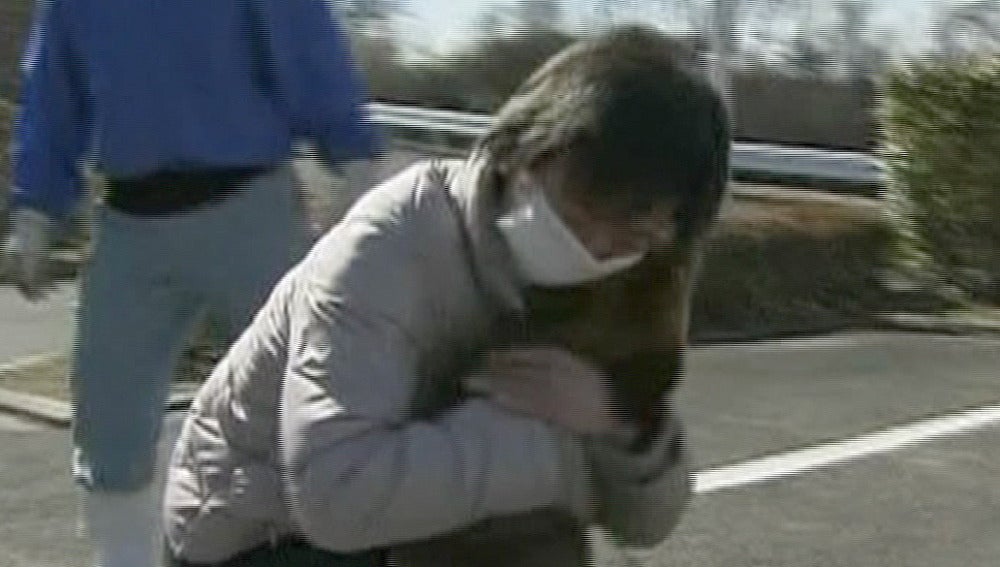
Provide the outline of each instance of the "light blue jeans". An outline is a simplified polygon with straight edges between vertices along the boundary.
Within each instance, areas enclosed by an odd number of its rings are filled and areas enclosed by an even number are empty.
[[[182,213],[155,217],[136,217],[100,205],[96,217],[94,254],[83,278],[71,372],[71,385],[74,398],[73,477],[88,490],[133,490],[154,480],[157,442],[172,375],[197,323],[207,314],[220,323],[232,341],[244,330],[277,281],[305,252],[307,233],[296,192],[293,170],[289,164],[253,179],[246,188],[223,200]]]

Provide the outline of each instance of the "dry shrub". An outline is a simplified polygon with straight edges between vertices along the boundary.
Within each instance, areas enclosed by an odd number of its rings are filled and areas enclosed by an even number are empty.
[[[782,189],[764,189],[736,196],[727,202],[715,231],[707,246],[705,263],[695,296],[692,325],[692,339],[698,340],[774,336],[821,332],[864,323],[874,313],[893,309],[895,299],[881,284],[880,278],[890,234],[881,203],[869,198],[833,196]]]

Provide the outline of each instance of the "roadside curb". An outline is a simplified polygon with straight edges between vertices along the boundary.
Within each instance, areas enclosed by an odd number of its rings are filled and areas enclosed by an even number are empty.
[[[0,411],[24,417],[58,427],[68,427],[72,421],[72,410],[69,403],[49,397],[19,392],[0,387]],[[194,397],[194,393],[182,392],[172,393],[166,405],[166,411],[184,411],[189,407]]]
[[[73,412],[70,403],[53,397],[31,394],[0,387],[0,411],[21,416],[58,427],[67,427],[71,424]],[[183,383],[174,387],[166,404],[166,411],[183,411],[189,407],[196,393],[192,385]],[[0,374],[19,370],[53,357],[51,352],[22,358],[0,365]]]
[[[883,313],[872,318],[872,324],[878,330],[888,330],[956,335],[977,336],[1000,336],[1000,321],[978,318],[971,316],[963,318],[905,313]]]
[[[65,402],[51,398],[0,388],[0,411],[6,412],[26,417],[60,427],[65,427],[70,424],[72,417],[72,412],[69,404]]]
[[[59,427],[64,427],[70,424],[72,417],[72,410],[69,403],[55,398],[22,392],[0,387],[0,411],[6,412],[29,418]],[[0,365],[0,374],[17,372],[54,358],[56,354],[51,352],[19,358]]]
[[[53,252],[49,257],[48,268],[54,281],[68,281],[76,278],[80,272],[80,270],[85,261],[86,257],[85,253],[78,250],[61,249]],[[8,285],[12,283],[13,279],[9,272],[0,269],[0,285]]]

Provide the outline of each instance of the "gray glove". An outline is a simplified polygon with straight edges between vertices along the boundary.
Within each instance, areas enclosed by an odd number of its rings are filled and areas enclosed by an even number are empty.
[[[44,298],[51,288],[52,279],[48,258],[52,240],[53,220],[42,212],[28,208],[16,208],[12,214],[12,230],[4,250],[5,261],[8,272],[12,275],[16,286],[25,298],[31,301],[36,301]]]

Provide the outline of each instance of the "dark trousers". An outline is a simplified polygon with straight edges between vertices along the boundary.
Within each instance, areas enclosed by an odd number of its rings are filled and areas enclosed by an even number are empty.
[[[352,554],[341,554],[317,548],[300,539],[288,539],[274,546],[266,544],[240,554],[226,561],[207,565],[190,563],[173,557],[166,563],[170,567],[383,567],[387,565],[384,551],[371,551]]]

